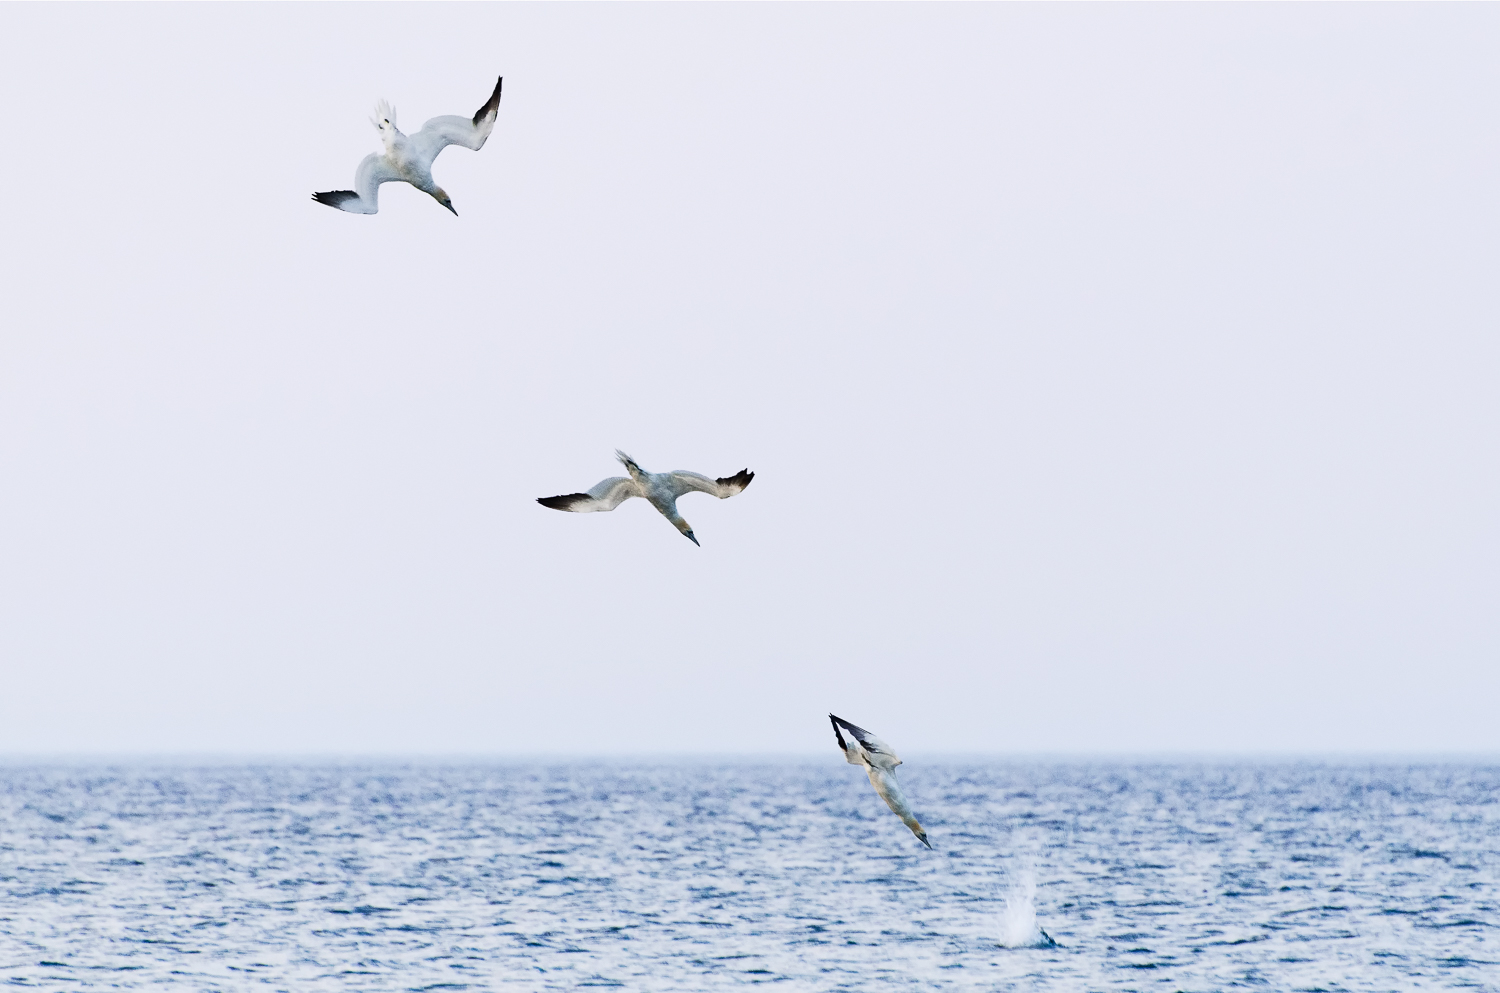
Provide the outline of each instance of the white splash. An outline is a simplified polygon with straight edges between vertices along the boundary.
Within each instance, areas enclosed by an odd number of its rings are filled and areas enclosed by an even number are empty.
[[[1056,943],[1037,924],[1035,909],[1035,892],[1036,886],[1034,873],[1028,870],[1021,873],[1016,883],[1005,896],[1005,908],[1000,921],[999,942],[1003,947],[1016,948],[1054,947]]]

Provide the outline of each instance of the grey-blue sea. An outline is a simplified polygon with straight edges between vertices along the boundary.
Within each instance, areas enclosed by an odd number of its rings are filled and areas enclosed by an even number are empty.
[[[51,989],[276,990],[714,990],[764,983],[800,990],[955,989],[1365,990],[1500,989],[1500,765],[1486,764],[906,762],[900,776],[937,849],[926,852],[876,797],[862,773],[833,754],[827,761],[97,767],[0,765],[0,984]],[[1028,872],[1035,874],[1037,921],[1061,944],[1055,948],[1002,948],[997,941],[1007,892]]]

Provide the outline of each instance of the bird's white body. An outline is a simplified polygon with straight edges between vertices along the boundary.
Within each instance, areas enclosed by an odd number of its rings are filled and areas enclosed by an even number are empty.
[[[895,776],[895,768],[903,762],[886,743],[875,735],[830,714],[837,741],[848,763],[864,767],[876,792],[922,843],[931,849],[931,844],[900,788]],[[847,731],[850,736],[846,739],[842,731]]]
[[[692,472],[679,470],[666,473],[652,473],[642,470],[631,457],[617,450],[615,455],[631,475],[624,477],[611,477],[603,480],[586,492],[538,499],[539,503],[552,509],[583,513],[612,511],[627,499],[638,497],[646,499],[682,533],[696,544],[697,540],[690,526],[676,510],[676,499],[689,492],[705,492],[724,500],[735,495],[748,486],[754,475],[746,469],[732,477],[714,479]]]
[[[456,215],[451,200],[432,177],[431,166],[437,155],[451,143],[477,151],[482,148],[494,127],[503,79],[498,82],[490,99],[471,119],[449,114],[431,119],[414,135],[406,135],[397,128],[395,111],[382,100],[372,121],[380,135],[384,150],[365,157],[357,168],[354,191],[335,191],[313,194],[316,201],[348,212],[370,214],[378,212],[378,189],[381,184],[394,181],[405,182],[427,193]]]

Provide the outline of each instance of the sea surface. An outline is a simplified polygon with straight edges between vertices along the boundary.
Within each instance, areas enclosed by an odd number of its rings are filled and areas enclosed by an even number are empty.
[[[772,983],[789,990],[1500,990],[1500,765],[947,763],[907,761],[899,775],[937,850],[926,851],[877,798],[862,773],[833,754],[822,762],[128,767],[0,766],[0,986],[53,989],[367,991],[616,989],[706,991]]]

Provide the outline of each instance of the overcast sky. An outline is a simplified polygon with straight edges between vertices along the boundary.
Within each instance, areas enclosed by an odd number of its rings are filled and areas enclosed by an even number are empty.
[[[905,753],[1500,752],[1500,234],[1500,9],[1492,5],[408,6],[0,6],[0,77],[9,147],[0,166],[0,753],[453,754],[831,751],[828,710],[875,730]],[[375,217],[330,211],[308,195],[344,187],[379,139],[366,118],[385,96],[409,133],[435,114],[473,114],[503,73],[505,94],[487,147],[444,151],[434,168],[459,217],[408,186],[386,185]],[[614,476],[616,446],[652,470],[755,471],[754,485],[731,501],[684,497],[697,548],[641,500],[599,516],[556,513],[533,502]]]

